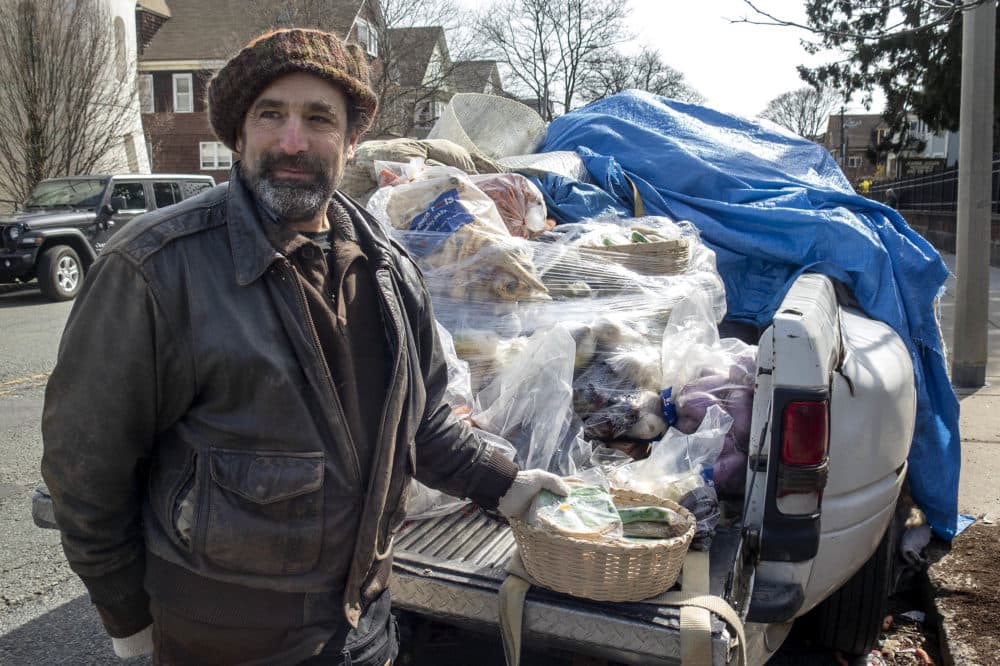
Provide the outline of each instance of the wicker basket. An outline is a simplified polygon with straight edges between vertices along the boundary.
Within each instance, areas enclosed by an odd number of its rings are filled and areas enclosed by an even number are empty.
[[[637,273],[648,275],[667,275],[680,273],[687,269],[689,260],[689,238],[644,243],[632,243],[619,245],[586,247],[585,251],[603,259],[617,263]]]
[[[526,570],[542,586],[563,593],[599,601],[637,601],[661,594],[674,584],[679,574],[687,551],[695,532],[695,519],[691,513],[672,501],[650,495],[615,489],[613,493],[615,505],[620,507],[661,506],[677,511],[687,518],[689,527],[683,535],[666,540],[580,539],[538,529],[520,520],[512,519],[510,523]]]

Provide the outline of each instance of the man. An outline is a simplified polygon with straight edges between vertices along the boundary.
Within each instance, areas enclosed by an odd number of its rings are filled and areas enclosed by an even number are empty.
[[[885,193],[885,204],[890,207],[895,209],[898,208],[899,200],[898,194],[896,192],[893,188],[888,188]]]
[[[260,36],[226,64],[209,85],[210,121],[220,140],[241,154],[228,185],[137,220],[119,233],[92,268],[66,327],[45,400],[43,475],[50,489],[67,559],[85,584],[120,657],[153,651],[157,663],[295,664],[314,657],[317,663],[384,664],[394,659],[397,648],[386,585],[391,566],[391,536],[403,520],[408,477],[511,515],[520,514],[540,488],[566,492],[559,478],[538,470],[524,472],[473,436],[443,401],[447,374],[426,289],[415,266],[371,216],[335,191],[345,164],[377,111],[363,53],[325,32],[288,29]]]

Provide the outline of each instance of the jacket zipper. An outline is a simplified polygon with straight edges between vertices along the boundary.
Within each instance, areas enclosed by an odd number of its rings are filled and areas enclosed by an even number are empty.
[[[304,291],[287,259],[282,258],[282,264],[288,274],[289,279],[294,283],[299,300],[299,304],[305,317],[313,344],[313,348],[322,369],[333,398],[333,403],[336,413],[342,424],[348,441],[348,447],[356,477],[361,487],[365,486],[366,480],[362,478],[359,456],[337,391],[325,359],[315,326],[314,322],[309,311]]]

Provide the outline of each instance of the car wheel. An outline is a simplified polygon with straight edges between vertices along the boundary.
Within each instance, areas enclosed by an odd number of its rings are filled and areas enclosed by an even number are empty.
[[[898,546],[898,532],[894,518],[886,531],[876,551],[853,577],[806,616],[815,640],[821,647],[856,655],[866,654],[873,648],[879,637],[886,614],[895,552]]]
[[[37,275],[40,288],[43,295],[50,300],[59,301],[70,300],[77,295],[82,285],[84,274],[82,263],[74,249],[65,245],[58,245],[45,250],[39,261]]]

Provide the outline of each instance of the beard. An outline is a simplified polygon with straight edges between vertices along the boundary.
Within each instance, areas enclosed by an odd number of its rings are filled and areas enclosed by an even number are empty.
[[[260,203],[269,209],[281,224],[291,224],[309,221],[325,210],[334,193],[337,184],[330,164],[319,156],[304,154],[292,156],[264,152],[254,165],[244,161],[241,171],[245,181]],[[275,172],[281,168],[308,172],[312,177],[308,179],[286,179],[275,177]]]

